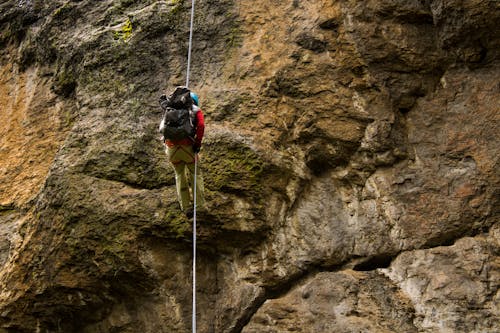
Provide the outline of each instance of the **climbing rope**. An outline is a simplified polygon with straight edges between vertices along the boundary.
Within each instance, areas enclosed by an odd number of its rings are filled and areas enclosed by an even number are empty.
[[[195,162],[194,183],[193,196],[194,200],[193,219],[193,261],[192,284],[192,299],[192,327],[193,333],[196,333],[196,240],[197,242],[196,235],[196,201],[197,197],[196,192],[197,184],[197,165],[198,167],[197,159],[197,155],[195,152]]]
[[[193,195],[193,250],[192,285],[192,332],[196,333],[196,267],[196,247],[197,241],[196,236],[196,207],[197,201],[196,203],[197,195],[196,197],[197,187],[197,153],[194,154],[195,160],[195,170],[194,174]],[[190,23],[189,41],[188,50],[187,68],[186,79],[186,87],[189,88],[190,70],[193,35],[194,15],[195,4],[195,0],[192,0]]]
[[[189,39],[188,50],[187,71],[186,80],[186,84],[185,86],[189,88],[190,70],[191,58],[192,46],[193,32],[194,20],[194,16],[195,0],[192,0],[191,12],[190,23],[190,28]]]

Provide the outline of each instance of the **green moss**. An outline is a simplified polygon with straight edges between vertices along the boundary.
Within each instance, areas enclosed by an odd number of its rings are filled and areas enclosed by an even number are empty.
[[[68,13],[70,13],[74,6],[68,1],[62,6],[56,9],[53,13],[53,18],[56,19],[62,19],[66,17]]]
[[[171,0],[169,4],[171,7],[170,11],[165,14],[162,15],[162,19],[165,23],[168,28],[174,30],[178,27],[181,22],[183,22],[182,17],[183,6],[183,2],[180,0]]]
[[[6,27],[5,25],[1,26],[0,39],[0,46],[6,45],[11,41],[20,42],[25,36],[26,31],[26,27],[20,18],[16,18],[9,22],[8,21]]]
[[[262,188],[262,178],[264,169],[266,164],[254,151],[247,146],[241,143],[218,142],[207,142],[207,153],[203,155],[202,166],[206,171],[204,175],[206,188],[211,191],[233,193],[242,196],[251,197],[255,200],[259,200],[263,197]]]
[[[71,127],[74,122],[75,118],[75,116],[70,110],[66,110],[64,113],[63,123],[65,127]]]
[[[166,0],[166,1],[169,5],[177,7],[181,7],[183,4],[183,0]]]
[[[75,89],[77,85],[77,83],[75,77],[73,73],[65,70],[63,70],[58,74],[56,78],[53,86],[53,90],[55,93],[64,97],[68,97],[72,94]]]
[[[126,42],[131,38],[133,31],[133,27],[132,22],[128,18],[124,23],[119,30],[113,32],[113,38],[116,40],[120,40],[124,42]]]
[[[240,28],[238,27],[233,27],[230,31],[226,36],[226,41],[227,49],[240,47],[241,46],[243,41],[242,32]]]
[[[170,231],[174,234],[176,238],[185,238],[191,231],[191,224],[184,215],[179,210],[175,209],[170,209],[167,213],[165,217],[168,223],[168,227]]]
[[[125,40],[129,38],[132,34],[133,29],[131,21],[128,18],[127,20],[123,26],[121,30],[122,31],[123,37]]]
[[[0,205],[0,215],[6,214],[11,212],[15,210],[14,206],[11,204],[8,205]]]

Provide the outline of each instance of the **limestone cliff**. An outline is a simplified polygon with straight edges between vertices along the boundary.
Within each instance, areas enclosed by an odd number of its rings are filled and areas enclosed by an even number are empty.
[[[208,333],[339,332],[500,332],[499,122],[500,118],[500,1],[490,0],[338,0],[234,1],[197,0],[190,88],[198,92],[208,125],[201,155],[209,212],[199,217],[198,292],[198,331]],[[156,130],[162,113],[156,100],[163,91],[185,82],[190,2],[181,0],[2,0],[0,8],[0,332],[64,332],[87,333],[128,332],[191,332],[191,223],[179,212],[172,173]]]

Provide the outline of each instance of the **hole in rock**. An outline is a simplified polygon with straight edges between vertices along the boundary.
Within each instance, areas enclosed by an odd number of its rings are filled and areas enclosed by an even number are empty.
[[[385,268],[389,267],[393,259],[393,256],[387,255],[379,255],[377,256],[371,257],[364,261],[354,266],[353,270],[358,271],[371,271],[380,268]]]

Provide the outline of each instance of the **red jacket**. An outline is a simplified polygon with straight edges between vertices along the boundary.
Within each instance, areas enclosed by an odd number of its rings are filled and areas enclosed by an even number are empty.
[[[177,145],[192,145],[194,144],[201,148],[202,141],[203,139],[205,126],[204,121],[204,116],[202,110],[196,106],[192,106],[196,112],[196,124],[195,137],[193,138],[188,138],[180,140],[165,140],[165,144],[170,147]]]
[[[200,147],[201,147],[202,141],[203,139],[205,126],[204,121],[204,116],[202,111],[201,108],[198,108],[198,112],[196,114],[197,124],[195,138],[195,144]]]

